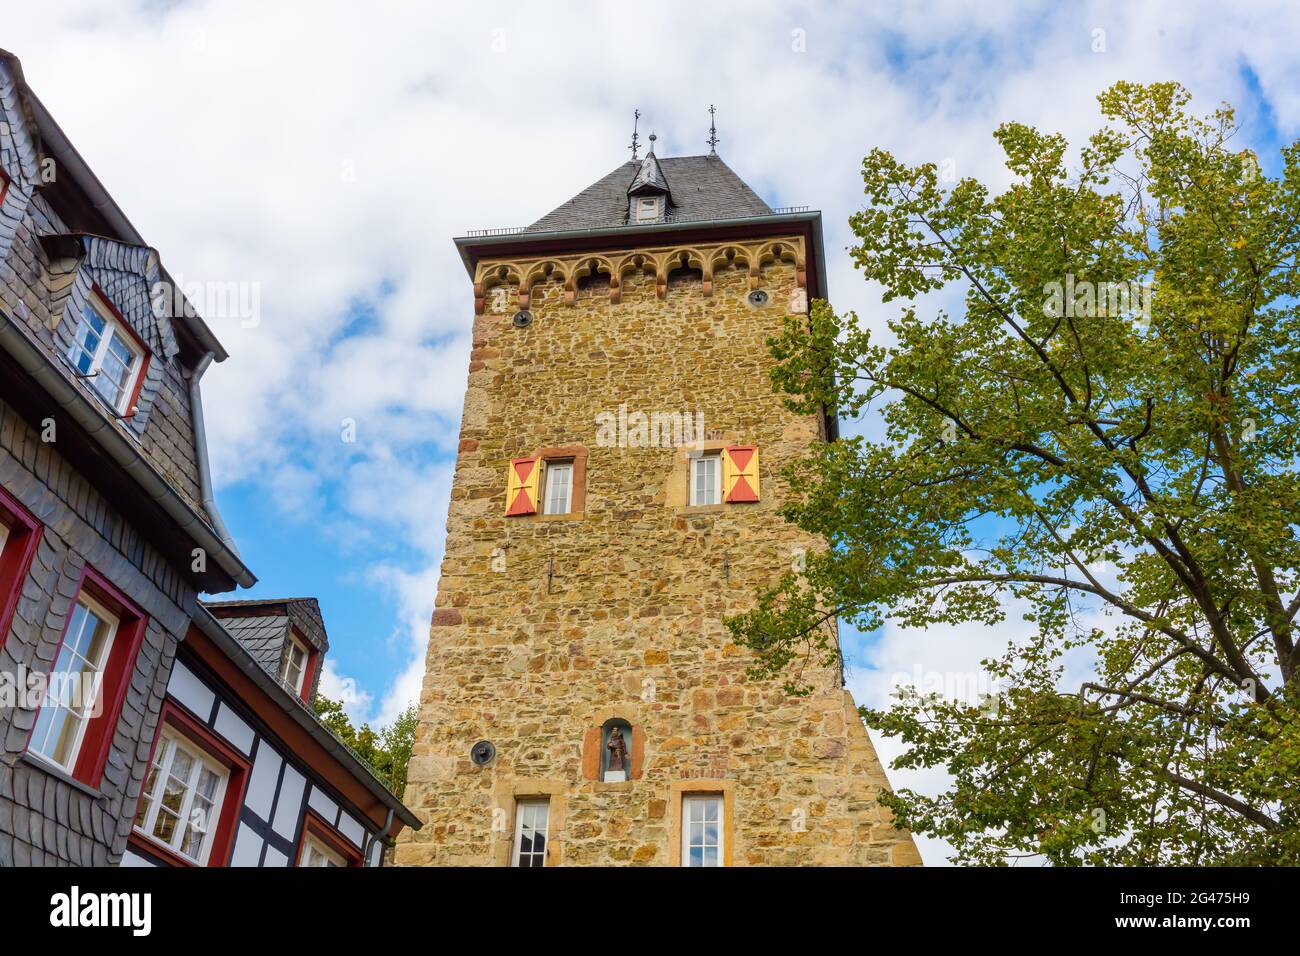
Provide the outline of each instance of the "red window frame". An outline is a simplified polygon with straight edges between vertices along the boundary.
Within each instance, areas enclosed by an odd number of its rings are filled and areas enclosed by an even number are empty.
[[[0,487],[0,521],[8,530],[8,536],[0,553],[0,648],[5,644],[20,595],[43,531],[41,523],[8,492]]]
[[[203,722],[176,701],[169,698],[164,701],[157,731],[150,750],[146,767],[151,768],[164,731],[169,728],[225,766],[229,773],[216,826],[211,833],[212,843],[206,863],[207,867],[226,867],[229,862],[252,763],[246,756],[232,747]],[[197,868],[198,864],[156,841],[136,829],[133,824],[128,843],[137,851],[173,866]],[[143,787],[131,817],[133,822],[141,803],[149,797]],[[146,768],[145,783],[149,777]]]
[[[73,778],[93,789],[98,790],[148,619],[144,613],[91,566],[86,565],[79,580],[74,601],[85,592],[118,616],[119,624],[102,673],[101,690],[104,702],[99,714],[88,722],[71,774]],[[57,661],[73,617],[70,605],[53,659]],[[25,748],[30,747],[31,737],[36,725],[34,720]]]
[[[141,360],[129,398],[120,414],[125,419],[133,418],[152,358],[152,353],[144,340],[98,284],[93,283],[90,295],[99,301],[112,315],[116,321],[141,351]]]
[[[308,807],[294,858],[294,867],[302,867],[302,858],[308,835],[315,837],[327,845],[346,860],[349,868],[364,866],[361,849],[354,846],[316,812]]]
[[[319,650],[309,643],[307,644],[308,652],[307,659],[304,664],[303,675],[303,681],[299,696],[305,703],[310,703],[320,654]]]
[[[4,169],[0,167],[0,204],[3,204],[13,180]]]

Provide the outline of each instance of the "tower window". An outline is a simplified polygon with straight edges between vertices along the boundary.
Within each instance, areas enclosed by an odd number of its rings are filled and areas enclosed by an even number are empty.
[[[138,338],[100,295],[94,294],[84,307],[67,356],[68,360],[81,375],[85,376],[96,392],[119,414],[127,413],[145,362],[146,352]]]
[[[573,483],[573,470],[574,466],[572,461],[562,461],[556,462],[546,461],[545,476],[544,514],[567,514],[571,511]]]
[[[513,867],[541,867],[545,865],[549,811],[549,801],[545,799],[519,800],[516,805],[516,822]]]
[[[635,217],[637,222],[645,222],[657,220],[660,216],[660,198],[656,196],[643,196],[635,198]]]
[[[720,794],[690,794],[683,796],[681,865],[688,867],[719,867],[723,865],[724,853],[723,813],[724,796]]]
[[[720,454],[704,454],[691,460],[690,497],[690,505],[716,505],[721,503],[720,486]]]

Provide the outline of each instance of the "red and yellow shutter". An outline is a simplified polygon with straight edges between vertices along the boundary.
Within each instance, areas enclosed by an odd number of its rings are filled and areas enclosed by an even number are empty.
[[[759,456],[757,447],[752,445],[745,446],[731,446],[724,449],[722,457],[724,502],[730,503],[758,502],[760,490],[759,473]]]
[[[540,460],[535,457],[513,459],[510,463],[507,494],[507,516],[537,514],[537,502],[538,480]]]

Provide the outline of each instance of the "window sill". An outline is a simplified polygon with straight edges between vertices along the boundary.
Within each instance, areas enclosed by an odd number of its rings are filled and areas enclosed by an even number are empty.
[[[568,521],[581,520],[584,516],[584,512],[570,512],[562,514],[536,514],[531,517],[540,521]]]
[[[97,800],[102,800],[107,796],[99,790],[79,780],[46,760],[27,751],[20,753],[20,759],[27,764],[89,796]]]
[[[134,826],[128,841],[128,845],[142,855],[147,855],[169,866],[177,868],[197,868],[199,864],[164,845]]]
[[[678,514],[683,515],[689,515],[723,513],[732,507],[730,504],[724,503],[713,505],[694,505],[680,506],[676,509]]]

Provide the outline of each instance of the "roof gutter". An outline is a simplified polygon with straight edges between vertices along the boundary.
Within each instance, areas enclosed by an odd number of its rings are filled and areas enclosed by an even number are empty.
[[[290,694],[277,680],[257,663],[239,641],[231,635],[207,609],[196,602],[193,620],[196,626],[257,686],[280,705],[289,716],[323,748],[358,779],[363,786],[406,825],[418,830],[423,824],[404,804],[375,778],[369,769],[345,746],[323,727],[298,699]]]
[[[217,507],[214,496],[200,384],[200,380],[214,358],[214,352],[208,351],[202,358],[191,375],[190,384],[191,413],[201,498],[201,502],[215,532],[232,554],[239,556],[237,547]]]
[[[239,585],[248,588],[256,584],[256,579],[239,557],[158,472],[133,443],[110,425],[103,412],[76,388],[51,362],[41,347],[31,341],[16,321],[4,311],[0,312],[0,347],[14,359],[91,438],[107,456],[126,471],[138,484],[142,492],[157,505]]]

